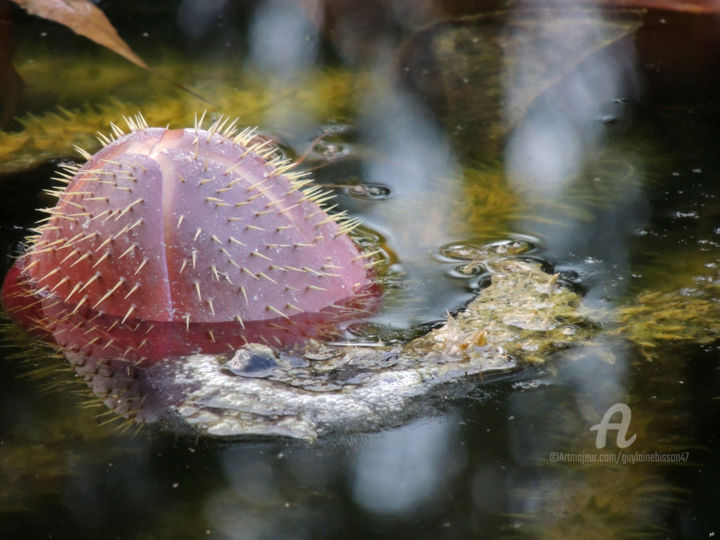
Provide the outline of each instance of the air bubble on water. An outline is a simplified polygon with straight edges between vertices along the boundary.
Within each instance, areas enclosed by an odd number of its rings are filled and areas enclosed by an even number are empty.
[[[332,121],[320,127],[323,134],[335,134],[346,133],[351,129],[351,125],[345,123]]]
[[[342,143],[320,140],[315,144],[313,149],[315,154],[319,155],[326,159],[337,159],[346,155],[349,153],[348,147]]]
[[[685,212],[681,211],[677,211],[673,213],[673,217],[679,219],[699,219],[700,217],[699,213],[696,211],[689,211]]]
[[[379,183],[363,183],[365,184],[360,184],[349,186],[344,189],[345,194],[356,199],[373,200],[385,200],[391,197],[392,193],[389,187]]]
[[[478,241],[466,241],[447,244],[439,249],[437,254],[440,259],[448,262],[457,261],[473,261],[503,257],[508,257],[528,254],[536,250],[539,243],[538,239],[523,235],[516,235],[515,237],[491,242],[482,243]]]
[[[455,266],[448,272],[449,277],[465,279],[478,276],[488,272],[487,268],[482,264],[478,263],[471,263],[467,264],[463,264]]]
[[[475,292],[490,286],[492,282],[491,276],[489,273],[485,273],[470,279],[468,283],[468,287],[471,291]]]
[[[537,388],[545,384],[547,384],[542,381],[537,379],[526,381],[520,381],[513,383],[512,387],[517,390],[532,390]]]

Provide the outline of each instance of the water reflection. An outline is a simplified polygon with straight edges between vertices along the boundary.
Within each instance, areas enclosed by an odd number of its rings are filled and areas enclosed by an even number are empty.
[[[229,4],[228,0],[182,0],[178,9],[177,18],[177,22],[178,26],[189,39],[197,39],[205,36],[222,16]]]
[[[387,185],[396,197],[368,209],[368,219],[393,235],[412,235],[413,241],[398,241],[393,243],[401,260],[412,262],[425,255],[437,239],[447,240],[449,235],[443,228],[446,223],[434,220],[431,227],[425,222],[426,216],[422,209],[430,209],[434,215],[449,216],[457,199],[460,186],[453,179],[459,169],[456,159],[440,126],[436,124],[431,114],[418,103],[411,95],[389,88],[384,80],[387,75],[383,68],[377,75],[376,86],[363,103],[361,122],[363,136],[376,151],[364,163],[364,177],[369,182]],[[419,212],[408,212],[408,205],[414,206]]]
[[[457,444],[458,435],[456,423],[450,418],[441,417],[436,419],[418,421],[398,429],[369,437],[359,448],[353,464],[352,492],[354,501],[365,510],[377,514],[398,516],[416,511],[421,506],[431,504],[437,497],[442,497],[447,486],[452,483],[454,476],[463,466],[464,457]]]
[[[622,101],[638,96],[637,69],[633,42],[628,39],[622,40],[610,48],[602,47],[588,58],[577,57],[572,50],[580,45],[579,38],[568,39],[566,33],[556,31],[556,12],[540,10],[532,26],[522,27],[523,35],[507,59],[504,94],[505,98],[505,120],[510,126],[517,122],[518,111],[524,110],[528,100],[526,85],[540,66],[557,69],[559,63],[565,71],[568,60],[583,61],[579,67],[565,75],[559,83],[552,86],[533,105],[508,138],[505,148],[505,166],[509,180],[520,190],[535,196],[540,192],[550,198],[561,198],[563,190],[572,182],[576,182],[589,161],[601,153],[608,134],[608,118],[616,119],[623,114]],[[612,40],[601,11],[584,11],[582,41],[605,44]]]
[[[349,510],[343,501],[325,491],[334,484],[345,483],[358,509],[371,515],[401,517],[411,515],[421,508],[432,508],[433,503],[445,501],[457,474],[466,465],[466,457],[460,446],[457,417],[445,416],[416,422],[403,427],[356,439],[347,444],[313,447],[250,444],[225,450],[221,457],[224,477],[229,485],[217,490],[206,499],[204,510],[209,529],[227,538],[310,538],[330,535],[347,526],[342,520],[343,512]]]
[[[576,192],[582,192],[587,202],[614,190],[613,203],[604,207],[589,205],[590,215],[557,219],[557,206],[538,207],[539,219],[517,221],[516,226],[521,230],[532,230],[545,238],[549,255],[565,261],[572,257],[577,263],[577,269],[587,277],[598,269],[591,263],[601,260],[604,264],[603,287],[589,289],[586,300],[594,301],[606,296],[611,288],[614,295],[621,294],[629,274],[628,243],[632,235],[632,226],[644,221],[647,211],[643,203],[644,157],[638,149],[622,144],[621,128],[629,123],[626,101],[639,98],[640,92],[635,45],[632,39],[622,39],[608,46],[618,36],[611,32],[612,27],[601,10],[586,10],[582,18],[583,35],[572,39],[557,30],[553,12],[538,12],[532,28],[523,27],[523,37],[506,61],[505,94],[505,118],[516,127],[509,135],[504,152],[505,169],[509,182],[531,208],[538,198],[579,207],[589,203],[577,201]],[[517,115],[527,101],[527,89],[520,87],[540,66],[552,66],[571,57],[580,64],[564,75],[535,101],[519,121]],[[585,42],[594,43],[591,56],[578,58],[571,49]]]
[[[270,0],[259,5],[253,16],[248,41],[250,45],[250,62],[268,76],[275,77],[282,81],[305,76],[308,71],[314,70],[319,46],[317,36],[321,21],[320,6],[318,1],[298,2],[290,0]]]
[[[532,230],[544,238],[549,253],[563,261],[562,270],[574,269],[583,277],[585,305],[610,311],[626,289],[631,271],[630,248],[633,227],[648,218],[643,187],[646,155],[623,144],[618,128],[627,122],[625,101],[639,97],[638,68],[633,40],[625,39],[593,53],[534,102],[522,119],[512,118],[527,97],[523,88],[505,85],[507,121],[518,121],[507,140],[503,154],[508,180],[530,207],[538,197],[560,202],[571,201],[574,190],[600,193],[610,185],[616,185],[616,198],[609,206],[592,208],[590,217],[565,218],[559,226],[550,207],[540,210],[541,220],[556,223],[540,225],[519,219],[516,224],[521,230]],[[541,392],[518,392],[509,397],[510,415],[508,449],[518,466],[531,468],[536,474],[517,474],[513,479],[507,511],[530,518],[550,536],[563,530],[572,537],[584,531],[565,516],[582,516],[580,522],[597,517],[605,534],[616,535],[612,521],[620,516],[640,516],[657,507],[657,501],[639,491],[621,502],[612,485],[644,485],[646,492],[665,489],[655,471],[597,466],[547,468],[552,452],[597,451],[589,429],[612,403],[627,401],[635,382],[626,344],[618,340],[600,339],[553,360],[562,367],[554,387]],[[527,29],[507,68],[521,73],[509,73],[505,80],[518,83],[538,68],[572,55],[566,34],[551,31],[556,13],[540,11],[532,29]],[[586,37],[606,44],[604,13],[594,9],[583,20]],[[656,410],[633,403],[634,410],[643,420],[636,420],[635,429],[643,429]],[[630,172],[625,178],[612,163],[622,163]],[[658,439],[647,437],[642,444],[655,444]],[[639,527],[640,518],[629,526]]]
[[[573,448],[592,447],[593,437],[589,429],[609,406],[624,399],[627,394],[630,378],[626,346],[622,342],[598,338],[591,343],[559,356],[554,360],[562,365],[562,372],[553,381],[553,385],[541,391],[516,392],[509,397],[509,410],[512,421],[508,422],[509,440],[508,448],[516,463],[524,465],[535,465],[546,462],[551,451],[569,451]]]
[[[210,496],[205,503],[205,515],[211,530],[218,531],[226,538],[241,538],[245,539],[274,538],[293,536],[304,538],[308,536],[305,520],[305,511],[303,507],[293,508],[287,504],[282,492],[282,481],[271,461],[264,459],[258,459],[254,453],[244,453],[228,452],[223,455],[223,465],[225,477],[231,484],[229,488],[220,490]]]
[[[609,156],[628,165],[635,176],[642,176],[643,166],[640,154],[624,148],[618,152],[613,146],[613,138],[618,139],[606,119],[622,120],[624,100],[638,96],[637,68],[633,40],[625,39],[594,53],[558,83],[552,86],[530,108],[527,115],[519,122],[507,140],[504,156],[507,178],[530,206],[537,197],[563,202],[576,186],[585,189],[594,184],[620,182],[611,168],[592,178],[587,177],[596,172],[598,159]],[[521,221],[516,224],[520,229],[540,231],[545,240],[548,252],[565,261],[572,257],[577,261],[574,268],[586,276],[596,271],[598,258],[603,261],[603,280],[585,280],[588,290],[584,300],[588,304],[608,308],[609,283],[616,283],[614,295],[621,293],[629,273],[628,245],[632,235],[628,223],[642,221],[643,206],[638,202],[642,191],[640,181],[621,182],[619,202],[603,211],[594,208],[595,222],[590,224],[568,219],[565,226],[539,225]],[[591,350],[592,361],[573,365],[573,385],[578,404],[566,404],[572,408],[587,406],[590,395],[595,406],[625,392],[628,380],[623,357],[609,341],[578,352],[579,357]],[[569,47],[576,44],[554,28],[556,14],[540,11],[532,28],[524,28],[524,34],[507,65],[508,73],[504,81],[523,82],[539,66],[551,65],[570,53]],[[522,430],[515,432],[516,458],[522,460],[543,456],[551,446],[547,438],[582,433],[573,414],[566,410],[538,409],[537,404],[528,410],[543,410],[540,426],[532,436]],[[604,44],[610,40],[603,14],[598,10],[588,10],[583,20],[584,33],[581,39]],[[505,113],[508,123],[527,98],[526,89],[505,85],[506,102]],[[600,380],[591,368],[599,358],[614,358],[616,369],[604,372]],[[542,221],[553,221],[554,215],[546,209]],[[528,404],[517,405],[519,418]],[[519,394],[511,399],[524,401],[528,396]]]
[[[651,395],[658,384],[661,389],[672,376],[666,373],[657,377],[644,370],[641,382],[631,366],[637,359],[623,341],[600,339],[581,348],[558,355],[554,360],[558,368],[559,376],[547,379],[545,387],[516,393],[508,397],[512,421],[508,422],[509,438],[508,448],[516,465],[510,472],[507,511],[543,530],[549,538],[563,533],[569,537],[583,537],[588,523],[596,523],[593,529],[608,537],[638,534],[646,530],[650,523],[657,523],[672,492],[661,464],[632,464],[596,461],[590,459],[620,452],[615,445],[615,431],[610,436],[613,440],[604,448],[596,447],[596,433],[590,430],[613,403],[630,403],[633,418],[627,436],[634,436],[633,445],[623,452],[628,455],[682,448],[684,441],[678,430],[682,422],[680,399],[674,402],[671,414],[664,417],[662,401],[638,396],[638,384]],[[583,455],[591,457],[584,463],[565,461],[557,456],[564,453],[573,456]]]
[[[518,189],[525,191],[547,193],[549,197],[557,197],[558,193],[582,171],[585,157],[581,137],[583,133],[579,130],[566,118],[554,111],[542,110],[531,115],[510,138],[506,150],[507,170],[509,177]]]
[[[374,321],[385,326],[408,328],[440,318],[446,310],[456,310],[459,306],[457,286],[451,282],[437,279],[437,268],[431,265],[430,253],[438,246],[455,239],[448,227],[460,194],[461,185],[458,179],[459,164],[443,128],[431,112],[424,107],[416,97],[388,83],[392,68],[386,61],[393,56],[389,55],[373,67],[373,88],[362,101],[359,121],[363,137],[372,151],[363,161],[363,177],[365,182],[387,186],[393,197],[367,208],[364,213],[368,223],[385,234],[400,263],[394,268],[403,284],[394,291],[394,295]]]

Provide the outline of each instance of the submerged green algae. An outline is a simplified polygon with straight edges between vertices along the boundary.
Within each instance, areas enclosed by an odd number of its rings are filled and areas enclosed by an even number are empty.
[[[687,282],[687,287],[672,291],[644,290],[630,300],[629,305],[622,306],[616,311],[617,327],[612,333],[623,336],[637,344],[646,358],[651,360],[658,358],[658,347],[682,343],[709,344],[720,339],[720,276],[714,273],[691,277]]]
[[[92,153],[100,146],[96,136],[97,131],[105,131],[110,122],[121,123],[123,117],[141,112],[151,126],[170,126],[176,128],[192,126],[196,116],[208,108],[238,118],[244,126],[262,125],[264,130],[284,136],[293,134],[289,114],[302,126],[319,119],[346,118],[358,92],[368,84],[366,78],[340,69],[315,73],[310,77],[291,81],[269,80],[249,75],[228,87],[228,78],[233,71],[226,66],[204,64],[185,67],[200,77],[205,70],[210,74],[202,89],[206,102],[163,81],[153,83],[142,96],[132,100],[118,92],[109,91],[118,81],[131,76],[132,68],[111,64],[97,69],[97,81],[88,95],[84,77],[71,68],[59,69],[56,84],[69,94],[80,94],[69,102],[77,102],[87,95],[86,104],[73,107],[53,107],[44,113],[23,115],[17,119],[22,129],[0,133],[0,174],[22,171],[56,158],[72,157],[72,146],[78,146]],[[32,67],[42,72],[62,59],[48,58],[48,65],[40,66],[33,62]],[[131,80],[144,87],[153,76],[143,72],[144,81]],[[109,99],[90,99],[91,95],[112,95]],[[43,87],[39,81],[29,88]],[[18,71],[25,74],[22,65]]]

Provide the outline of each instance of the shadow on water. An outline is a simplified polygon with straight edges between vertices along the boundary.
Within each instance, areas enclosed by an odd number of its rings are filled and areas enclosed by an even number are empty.
[[[424,392],[410,419],[398,413],[368,433],[333,433],[313,443],[277,437],[251,437],[233,443],[152,431],[119,431],[78,385],[64,359],[29,355],[21,362],[6,348],[0,361],[0,533],[1,537],[236,538],[330,538],[345,537],[498,538],[710,537],[720,531],[714,509],[717,492],[718,297],[720,226],[716,176],[720,170],[714,139],[718,121],[717,62],[710,51],[719,44],[713,16],[515,3],[511,9],[474,1],[462,9],[451,3],[325,3],[270,0],[253,5],[225,2],[131,3],[102,5],[120,32],[151,66],[203,94],[220,111],[264,128],[289,156],[302,157],[317,179],[336,190],[339,206],[358,216],[388,252],[383,306],[353,338],[407,341],[460,310],[491,280],[482,265],[458,265],[457,252],[526,241],[533,249],[523,256],[539,262],[583,298],[579,310],[600,329],[590,339],[486,380],[478,375]],[[12,9],[16,41],[15,66],[27,85],[16,123],[0,135],[0,194],[7,207],[0,219],[3,253],[9,256],[37,216],[31,209],[52,203],[37,195],[58,159],[70,158],[73,143],[93,148],[94,132],[125,113],[142,110],[152,125],[191,125],[194,112],[205,107],[193,97],[69,35],[68,31]],[[619,448],[620,430],[608,430],[606,447],[599,447],[596,426],[611,405],[627,404],[632,415],[625,435],[634,443]],[[527,359],[535,342],[527,339]]]

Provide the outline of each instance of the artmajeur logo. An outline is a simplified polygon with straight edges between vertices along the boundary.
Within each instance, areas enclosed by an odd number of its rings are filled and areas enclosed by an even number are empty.
[[[617,430],[616,444],[618,448],[626,448],[633,444],[637,438],[634,433],[628,440],[627,436],[632,416],[630,407],[626,404],[622,403],[616,403],[609,407],[602,418],[601,422],[590,427],[590,431],[597,431],[596,440],[596,448],[600,449],[605,448],[607,440],[607,431],[612,430]],[[611,422],[611,420],[616,414],[620,414],[620,422]]]
[[[622,403],[615,403],[607,409],[599,423],[592,426],[588,429],[597,432],[595,445],[597,449],[605,448],[609,431],[616,431],[616,442],[617,450],[600,452],[575,452],[553,451],[549,452],[548,457],[552,463],[563,463],[579,465],[588,464],[632,464],[647,463],[662,464],[687,463],[689,459],[689,451],[676,452],[642,451],[626,452],[622,451],[636,441],[637,437],[634,433],[628,438],[632,415],[629,405]]]

